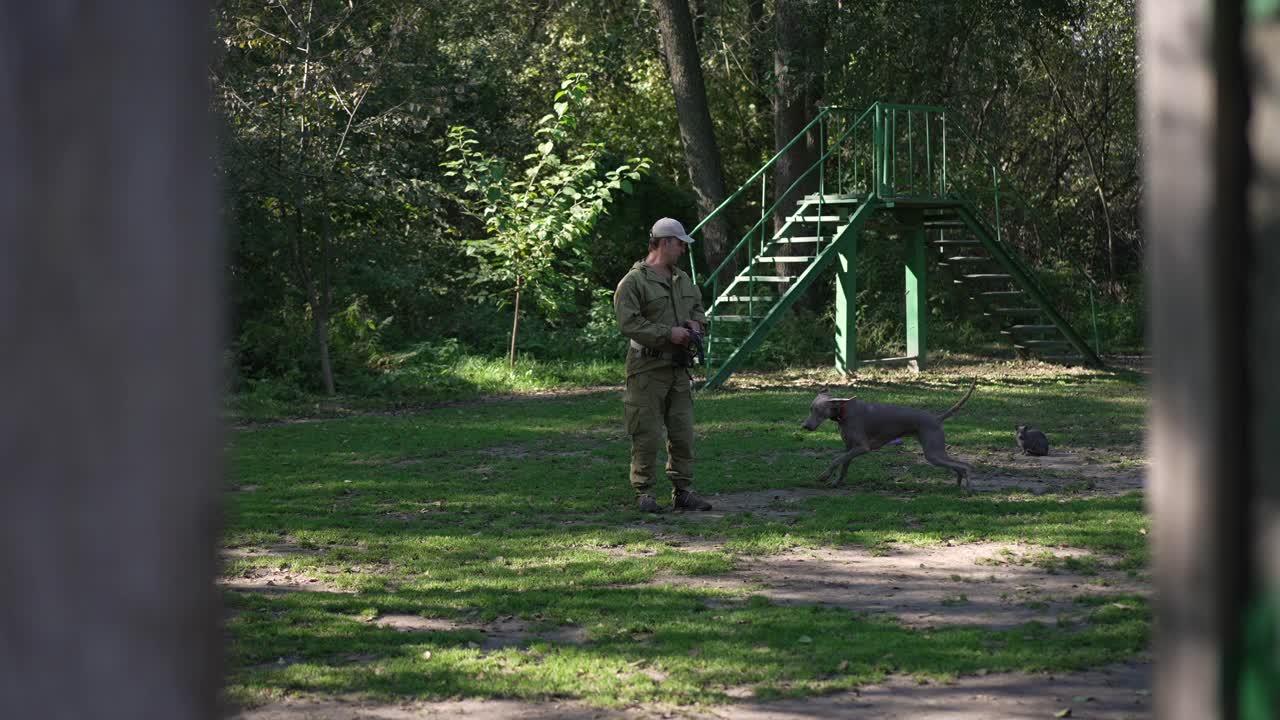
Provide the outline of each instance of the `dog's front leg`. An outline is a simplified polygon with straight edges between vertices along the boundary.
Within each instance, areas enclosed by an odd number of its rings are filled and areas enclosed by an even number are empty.
[[[819,482],[826,483],[831,487],[837,487],[842,484],[846,476],[849,463],[858,456],[868,451],[870,449],[864,445],[862,446],[856,446],[839,455],[819,477]],[[828,483],[829,479],[837,466],[842,466],[840,474],[836,480]]]

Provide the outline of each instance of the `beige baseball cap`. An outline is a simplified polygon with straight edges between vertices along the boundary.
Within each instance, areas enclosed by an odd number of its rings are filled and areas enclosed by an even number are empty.
[[[694,243],[694,239],[686,233],[682,224],[675,219],[664,217],[656,221],[652,227],[650,235],[651,238],[674,237],[679,239],[688,244]]]

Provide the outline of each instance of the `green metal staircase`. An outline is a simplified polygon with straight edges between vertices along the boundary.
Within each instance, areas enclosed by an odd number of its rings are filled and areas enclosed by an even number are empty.
[[[1010,233],[1041,233],[1042,224],[1022,194],[1012,189],[995,164],[949,119],[945,108],[876,103],[857,116],[843,108],[828,107],[691,232],[696,236],[717,216],[730,227],[749,227],[722,263],[699,281],[696,266],[692,273],[708,303],[706,388],[720,386],[745,360],[777,322],[816,279],[833,267],[837,275],[837,367],[853,371],[856,334],[853,300],[853,275],[859,238],[868,222],[878,216],[890,216],[900,225],[910,226],[920,250],[907,272],[920,278],[920,285],[908,288],[924,309],[924,264],[929,264],[961,288],[994,329],[1008,339],[1020,356],[1101,365],[1095,348],[1088,345],[1059,308],[1077,306],[1079,302],[1064,303],[1043,285],[1007,242]],[[779,157],[799,141],[817,143],[819,159],[770,202],[768,175]],[[908,350],[924,348],[924,317],[915,315],[908,301]]]

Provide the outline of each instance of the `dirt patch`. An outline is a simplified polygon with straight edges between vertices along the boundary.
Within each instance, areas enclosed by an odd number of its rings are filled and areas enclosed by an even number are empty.
[[[230,558],[256,558],[270,556],[293,555],[318,552],[317,550],[305,548],[291,541],[286,540],[264,547],[250,547],[228,548],[221,550],[221,555],[224,560]]]
[[[1037,381],[1041,378],[1073,377],[1083,379],[1106,376],[1117,371],[1146,372],[1149,358],[1145,356],[1105,356],[1106,369],[1101,370],[1082,366],[1066,366],[1034,360],[993,361],[990,357],[955,353],[939,354],[931,357],[928,375],[917,373],[904,366],[871,363],[860,367],[853,378],[841,375],[829,367],[804,367],[758,372],[740,370],[734,373],[720,392],[752,391],[770,389],[797,389],[844,388],[873,387],[888,383],[920,385],[931,384],[950,387],[947,383],[962,382],[966,383],[976,375],[980,385],[1009,383],[1012,376],[1022,380]]]
[[[658,575],[651,584],[728,590],[740,594],[759,594],[777,603],[830,605],[861,612],[890,614],[909,627],[955,625],[1007,628],[1034,621],[1048,624],[1084,622],[1090,608],[1076,604],[1074,599],[1087,595],[1150,594],[1148,585],[1112,567],[1111,558],[1097,557],[1084,550],[1003,543],[972,543],[921,547],[900,544],[887,549],[843,548],[798,549],[766,556],[737,556],[735,571],[717,576]],[[748,512],[767,517],[786,518],[804,511],[793,506],[809,499],[848,494],[848,489],[795,489],[737,493],[713,497],[714,511],[682,514],[685,519],[710,520]],[[693,552],[724,552],[723,543],[657,531],[653,540]],[[614,548],[608,552],[616,556],[657,554],[655,548]]]
[[[1149,664],[1121,664],[1097,671],[1059,675],[1036,675],[1020,673],[1007,673],[961,678],[951,683],[921,683],[910,677],[893,675],[883,683],[822,697],[743,704],[709,710],[708,716],[746,720],[788,720],[823,717],[931,720],[987,720],[991,718],[1051,718],[1057,716],[1111,720],[1152,717],[1150,700],[1151,668]],[[1068,708],[1070,715],[1057,715]]]
[[[798,516],[807,510],[800,505],[808,499],[849,495],[849,489],[814,488],[752,491],[707,496],[713,507],[712,511],[698,512],[680,512],[679,516],[685,520],[709,522],[718,521],[724,518],[749,514],[760,517],[782,519]],[[670,506],[665,497],[662,502]]]
[[[240,591],[279,594],[294,592],[322,592],[351,593],[355,591],[337,588],[320,579],[289,569],[286,562],[284,567],[253,567],[234,575],[228,574],[225,569],[216,582],[219,587]],[[224,567],[231,560],[270,558],[323,552],[320,548],[303,546],[288,537],[270,545],[258,547],[225,548],[220,551],[220,560]],[[327,568],[326,572],[338,573],[338,568]]]
[[[658,711],[632,710],[605,710],[570,701],[533,702],[513,700],[458,700],[438,702],[379,703],[356,700],[311,700],[301,699],[274,703],[229,716],[234,720],[410,720],[467,718],[474,720],[643,720],[694,716]]]
[[[1066,448],[1053,450],[1048,456],[1029,456],[1014,452],[1007,455],[979,459],[979,466],[970,476],[971,488],[976,491],[999,491],[1022,490],[1038,494],[1054,491],[1067,490],[1087,496],[1118,495],[1144,491],[1149,466],[1144,453],[1139,447],[1108,450]]]
[[[269,568],[254,568],[234,577],[222,577],[217,579],[216,583],[219,587],[244,592],[254,592],[272,594],[283,594],[295,592],[311,592],[354,593],[354,590],[340,589],[320,580],[294,571]]]
[[[820,697],[762,702],[748,700],[696,709],[657,705],[643,708],[601,709],[570,701],[460,700],[439,702],[375,703],[353,700],[290,700],[247,710],[231,716],[239,720],[399,720],[466,717],[476,720],[543,720],[556,719],[645,720],[676,718],[687,720],[797,720],[828,717],[895,720],[986,720],[990,718],[1050,718],[1069,708],[1073,717],[1101,720],[1143,719],[1152,717],[1150,664],[1117,664],[1097,671],[1056,675],[1008,673],[964,677],[945,684],[919,682],[909,676],[893,675],[882,683]],[[741,688],[724,688],[728,696],[744,695]]]
[[[858,612],[889,614],[911,628],[959,625],[996,629],[1014,627],[1032,621],[1048,624],[1085,622],[1090,608],[1076,604],[1074,599],[1087,595],[1148,594],[1148,588],[1125,573],[1106,568],[1090,568],[1084,551],[989,543],[977,543],[936,547],[898,546],[887,552],[850,548],[799,549],[766,557],[739,557],[737,570],[721,576],[659,576],[652,583],[658,585],[721,589],[764,596],[778,604],[812,604],[846,608]],[[1081,570],[1066,569],[1073,561]]]
[[[478,645],[487,650],[524,645],[536,640],[543,640],[561,644],[581,645],[587,642],[587,630],[577,626],[563,626],[537,631],[532,630],[528,623],[513,616],[506,616],[487,623],[471,623],[454,620],[408,615],[383,615],[372,621],[377,625],[405,632],[444,632],[475,631],[484,635],[484,641]]]

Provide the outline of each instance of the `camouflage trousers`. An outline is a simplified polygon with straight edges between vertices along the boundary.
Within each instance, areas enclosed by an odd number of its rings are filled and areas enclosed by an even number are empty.
[[[693,422],[692,383],[686,368],[659,368],[631,375],[627,380],[624,399],[626,429],[631,439],[630,483],[638,494],[652,494],[655,468],[665,429],[667,455],[666,474],[675,489],[688,489],[693,479]]]

